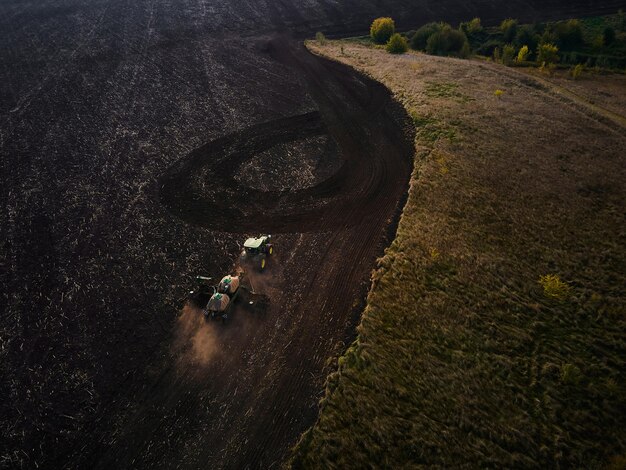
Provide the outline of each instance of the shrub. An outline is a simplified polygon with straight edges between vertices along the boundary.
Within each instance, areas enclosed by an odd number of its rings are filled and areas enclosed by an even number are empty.
[[[583,35],[583,31],[581,21],[572,19],[565,22],[560,22],[554,25],[553,32],[556,40],[556,44],[562,49],[570,50],[578,48],[584,44]]]
[[[533,27],[529,25],[525,25],[518,28],[517,33],[513,42],[516,46],[521,47],[527,45],[530,51],[535,51],[538,46],[540,41],[540,37],[535,31]]]
[[[512,65],[515,59],[516,55],[516,47],[510,44],[508,44],[503,47],[502,52],[501,60],[504,65],[508,66]]]
[[[500,62],[501,60],[501,49],[498,47],[496,47],[493,51],[493,58],[494,62]]]
[[[570,292],[570,286],[566,283],[561,280],[558,275],[548,274],[540,277],[539,282],[542,286],[544,291],[544,295],[549,298],[560,300],[564,300],[569,296]]]
[[[567,63],[575,65],[580,62],[579,55],[577,52],[572,52],[568,53],[565,53],[561,54],[561,62],[563,63]]]
[[[560,376],[561,380],[564,384],[571,385],[578,385],[581,381],[583,379],[583,375],[580,369],[576,365],[567,363],[561,367],[561,372]]]
[[[603,34],[603,41],[605,46],[609,46],[615,42],[616,35],[615,31],[612,27],[608,26],[604,29]]]
[[[545,44],[540,44],[537,53],[537,59],[538,63],[543,64],[553,64],[559,61],[558,51],[558,47],[553,44],[547,43]]]
[[[496,89],[494,92],[494,96],[496,96],[499,100],[501,97],[504,93],[504,91],[500,89]]]
[[[476,52],[481,55],[488,57],[493,56],[495,48],[501,49],[504,45],[501,40],[489,40],[481,45]]]
[[[626,16],[623,10],[619,8],[617,15],[617,27],[622,31],[626,31]]]
[[[460,24],[460,28],[466,35],[470,35],[479,33],[483,31],[483,27],[482,27],[480,18],[474,18],[468,22],[464,22]]]
[[[597,36],[596,36],[593,41],[592,43],[592,47],[597,50],[599,50],[603,48],[604,46],[604,36],[605,35],[601,34]]]
[[[584,69],[584,65],[582,64],[577,64],[577,65],[573,67],[570,71],[571,77],[575,80],[579,78],[581,76]]]
[[[512,42],[516,35],[518,22],[517,20],[508,18],[502,21],[500,25],[500,29],[503,35],[504,42]]]
[[[408,48],[408,43],[405,37],[397,33],[396,33],[391,36],[386,46],[386,50],[390,53],[395,54],[401,54],[407,52]]]
[[[410,43],[412,49],[419,50],[425,50],[426,48],[428,39],[435,33],[441,31],[444,25],[441,23],[429,23],[419,28],[412,37]]]
[[[552,76],[553,75],[555,70],[556,70],[556,64],[554,63],[550,63],[546,65],[545,62],[544,62],[540,68],[541,71],[546,73],[550,76]]]
[[[467,38],[462,31],[452,29],[448,24],[442,30],[431,35],[427,42],[426,51],[430,54],[442,56],[447,56],[449,55],[461,57],[467,57],[469,54],[469,46]]]
[[[521,63],[525,62],[528,58],[529,52],[529,48],[527,45],[523,45],[520,49],[517,55],[516,61],[517,63]]]
[[[395,24],[392,18],[386,17],[381,17],[374,20],[370,28],[370,35],[373,41],[378,44],[384,44],[388,42],[390,38],[395,32]]]
[[[546,29],[541,36],[539,43],[548,43],[555,44],[558,42],[558,38],[555,32],[551,29]]]
[[[326,44],[326,39],[325,35],[321,32],[317,32],[315,37],[316,37],[317,42],[322,46]]]

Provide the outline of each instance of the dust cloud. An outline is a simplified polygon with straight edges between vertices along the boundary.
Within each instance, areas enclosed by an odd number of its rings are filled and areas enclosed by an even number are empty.
[[[208,365],[219,353],[220,349],[214,323],[206,321],[202,311],[189,305],[185,305],[177,321],[174,341],[172,346],[175,354],[178,358],[179,365],[187,365],[191,363],[202,365]]]

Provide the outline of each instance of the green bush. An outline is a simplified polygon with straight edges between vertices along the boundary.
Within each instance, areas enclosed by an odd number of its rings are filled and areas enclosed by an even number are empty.
[[[569,50],[576,49],[584,45],[582,23],[578,20],[572,19],[565,22],[560,22],[554,25],[553,31],[556,42],[560,49]]]
[[[316,37],[317,42],[322,46],[326,44],[326,39],[325,35],[321,32],[317,32],[315,37]]]
[[[621,31],[626,31],[626,16],[623,10],[619,8],[617,15],[617,26],[620,30]]]
[[[577,65],[573,67],[570,71],[570,76],[571,74],[572,79],[577,80],[582,74],[584,70],[584,65],[582,64],[577,64]]]
[[[493,51],[493,58],[494,62],[501,62],[501,49],[500,47],[496,47]]]
[[[480,18],[474,18],[468,22],[462,22],[459,27],[467,35],[471,35],[481,33],[483,29]]]
[[[504,41],[508,43],[512,42],[516,35],[518,22],[517,20],[508,18],[502,21],[500,25],[500,29],[503,35]]]
[[[554,44],[546,43],[539,46],[537,53],[537,62],[540,64],[547,64],[545,65],[553,64],[559,61],[558,51],[559,51],[558,47]]]
[[[429,54],[443,56],[450,56],[465,57],[469,56],[469,45],[466,35],[461,31],[452,29],[449,25],[445,25],[442,30],[437,32],[430,36],[427,42],[426,50]]]
[[[378,44],[386,44],[389,40],[391,36],[395,33],[395,24],[392,18],[386,17],[381,17],[374,20],[370,28],[370,35],[373,41]]]
[[[508,44],[503,47],[502,52],[501,59],[503,64],[507,66],[509,66],[513,64],[515,60],[516,56],[516,48],[512,44]]]
[[[407,52],[408,48],[408,43],[405,37],[397,33],[396,33],[391,36],[386,46],[386,50],[390,53],[395,54],[401,54]]]
[[[522,63],[528,60],[529,51],[530,51],[528,46],[526,45],[525,45],[520,48],[520,49],[517,55],[516,60],[517,63]]]
[[[412,49],[417,50],[425,50],[427,45],[428,40],[431,36],[437,32],[441,31],[445,25],[441,23],[434,23],[429,23],[419,28],[412,37],[410,41],[410,45]]]
[[[495,49],[501,49],[504,47],[504,43],[499,40],[492,39],[484,43],[478,48],[476,52],[481,55],[488,57],[493,56]]]
[[[604,48],[605,44],[604,43],[604,36],[605,35],[601,34],[595,37],[592,42],[592,48],[597,51],[598,51]]]
[[[530,25],[525,25],[518,28],[516,35],[514,39],[513,44],[519,47],[526,45],[530,51],[535,51],[539,44],[540,40],[540,36],[536,32],[534,28]]]
[[[567,385],[578,385],[582,381],[584,377],[581,371],[577,366],[573,364],[567,363],[562,366],[560,376],[562,382]]]
[[[615,41],[616,35],[615,31],[612,27],[608,26],[604,29],[603,34],[603,41],[605,46],[609,46],[613,44]]]

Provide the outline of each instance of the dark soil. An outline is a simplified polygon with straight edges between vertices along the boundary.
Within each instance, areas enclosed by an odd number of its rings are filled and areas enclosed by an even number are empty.
[[[612,12],[624,2],[605,2],[601,7],[581,1],[535,7],[515,3],[500,15],[496,4],[439,3],[430,10],[419,4],[317,1],[296,7],[286,2],[52,0],[33,2],[7,0],[0,3],[0,151],[2,156],[0,234],[0,466],[9,468],[268,467],[280,461],[301,432],[313,422],[330,357],[342,351],[353,332],[375,257],[380,254],[406,189],[412,152],[410,138],[403,130],[403,115],[382,87],[344,67],[309,55],[290,37],[275,32],[365,32],[372,16],[391,13],[407,26],[435,19],[449,20],[503,16],[546,17]],[[253,280],[258,291],[271,299],[267,308],[240,310],[227,325],[207,323],[192,308],[180,312],[195,273],[217,277],[231,270],[243,237],[263,231],[274,232],[277,252],[269,271]],[[305,141],[319,145],[321,167],[306,182],[292,163],[268,193],[235,177],[249,159],[293,146],[294,162]],[[300,171],[311,167],[308,148]]]

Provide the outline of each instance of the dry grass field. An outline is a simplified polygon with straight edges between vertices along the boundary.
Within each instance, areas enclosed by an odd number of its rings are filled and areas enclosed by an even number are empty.
[[[297,445],[291,464],[294,468],[537,467],[623,468],[626,457],[626,401],[624,373],[626,352],[624,305],[625,227],[624,223],[626,130],[617,106],[604,113],[603,100],[588,101],[600,93],[610,103],[626,99],[626,88],[614,85],[623,78],[595,76],[573,83],[561,77],[537,80],[524,72],[490,63],[434,57],[412,53],[394,57],[379,49],[344,41],[307,45],[315,52],[353,66],[387,85],[413,118],[417,129],[415,166],[409,196],[395,240],[377,264],[357,340],[339,361],[338,371],[329,377],[318,421]]]

